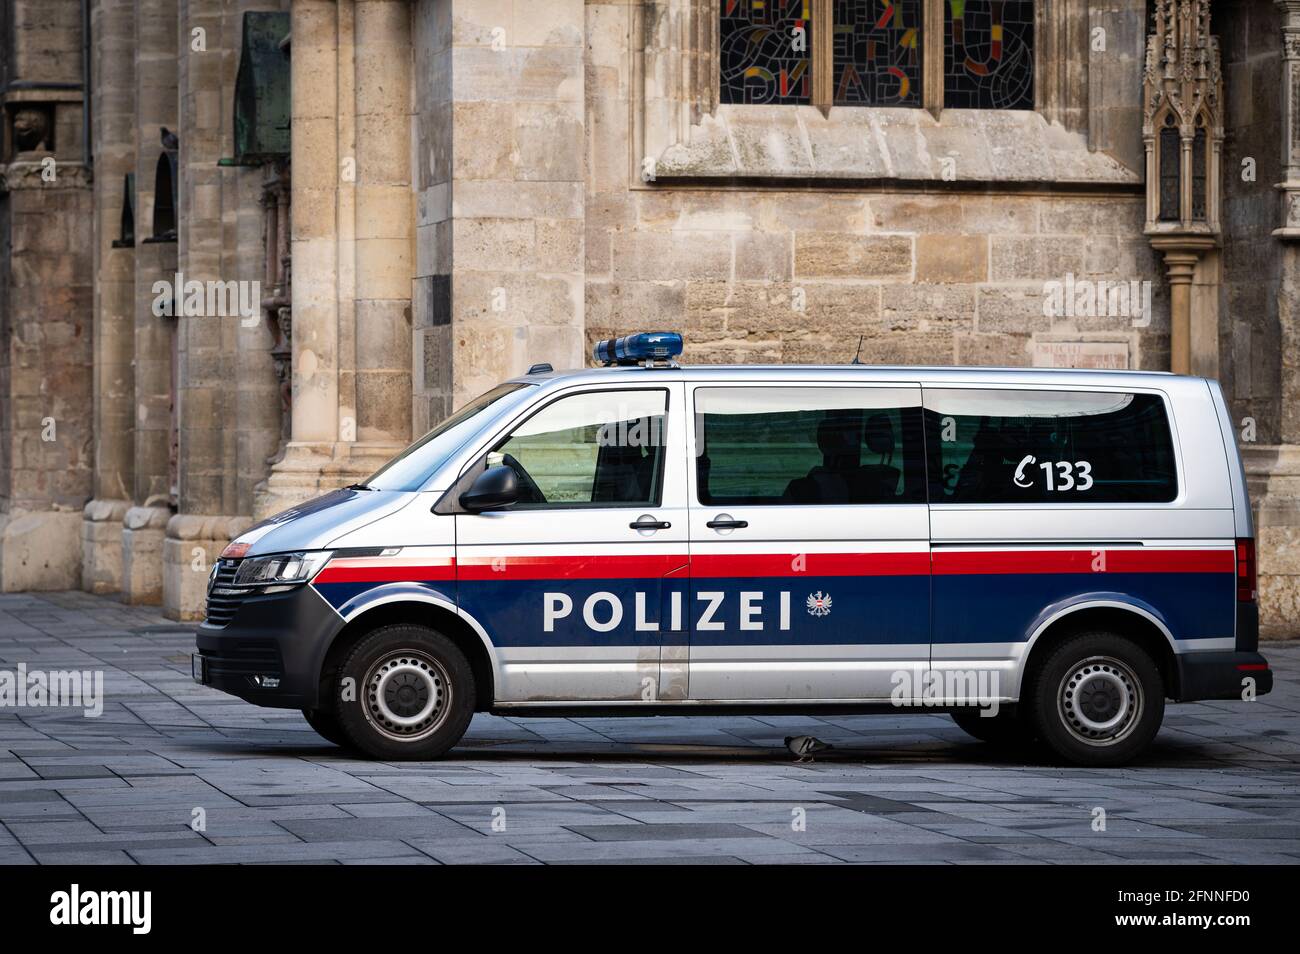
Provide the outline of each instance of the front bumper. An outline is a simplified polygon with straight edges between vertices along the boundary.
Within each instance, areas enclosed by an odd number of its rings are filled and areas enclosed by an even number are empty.
[[[1273,685],[1273,675],[1264,657],[1257,652],[1245,651],[1188,652],[1177,656],[1179,677],[1177,702],[1221,699],[1243,700],[1252,692],[1257,696],[1270,692]]]
[[[201,662],[196,662],[196,677],[204,684],[262,706],[282,708],[317,708],[319,704],[319,675],[328,647],[343,625],[342,619],[312,587],[304,585],[287,592],[244,597],[227,624],[215,625],[206,621],[198,627],[196,642]]]

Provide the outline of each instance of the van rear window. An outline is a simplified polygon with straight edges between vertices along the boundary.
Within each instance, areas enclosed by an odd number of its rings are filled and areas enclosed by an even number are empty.
[[[1065,503],[1075,501],[1118,503],[1172,502],[1178,494],[1177,466],[1164,400],[1157,395],[1136,393],[949,389],[925,389],[924,402],[931,503]]]

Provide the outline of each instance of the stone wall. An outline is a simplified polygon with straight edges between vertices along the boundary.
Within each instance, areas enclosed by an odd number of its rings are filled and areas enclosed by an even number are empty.
[[[0,591],[71,588],[81,584],[81,511],[92,494],[94,466],[92,408],[93,195],[84,152],[80,4],[16,0],[9,6],[3,50],[7,116],[22,108],[43,116],[40,142],[23,147],[7,132],[4,155],[0,157],[0,229],[5,233],[0,255],[0,485]]]
[[[946,110],[937,122],[922,110],[833,109],[827,118],[811,107],[710,107],[683,130],[685,112],[664,115],[664,97],[708,99],[683,79],[681,41],[691,0],[658,3],[587,2],[587,152],[585,262],[586,342],[651,326],[684,330],[688,362],[846,362],[858,352],[865,363],[1023,365],[1060,362],[1063,342],[1086,342],[1070,353],[1096,363],[1155,369],[1168,367],[1168,304],[1162,271],[1143,234],[1143,201],[1135,149],[1120,132],[1133,133],[1140,91],[1141,5],[1118,1],[1092,11],[1095,21],[1111,26],[1109,67],[1093,77],[1093,115],[1063,102],[1088,104],[1088,88],[1071,88],[1068,76],[1052,87],[1056,110],[1084,127],[1072,132],[1037,115]],[[1076,281],[1153,282],[1150,322],[1127,315],[1051,318],[1044,314],[1045,284]],[[1078,6],[1053,35],[1084,40],[1072,24],[1089,22]],[[1117,142],[1114,155],[1089,147],[1089,127],[1102,146]],[[638,37],[655,55],[639,58]]]
[[[167,521],[162,551],[163,611],[174,618],[198,618],[203,614],[208,567],[228,542],[251,523],[255,492],[280,437],[270,332],[258,311],[252,314],[212,313],[209,306],[201,315],[181,314],[176,319],[177,426],[179,431],[177,512]],[[187,282],[251,283],[263,280],[265,266],[261,201],[263,170],[229,161],[234,155],[234,88],[242,41],[243,13],[268,7],[256,0],[178,0],[177,18],[181,28],[177,78],[180,149],[177,221],[177,266]]]
[[[584,7],[582,0],[426,0],[416,5],[417,148],[418,256],[416,279],[416,430],[429,426],[450,405],[458,405],[536,362],[548,361],[561,368],[582,362],[586,149]]]
[[[1281,74],[1280,17],[1272,2],[1235,4],[1230,16],[1219,10],[1214,25],[1220,36],[1227,101],[1225,119],[1223,228],[1229,239],[1224,243],[1219,336],[1220,379],[1238,425],[1247,418],[1254,422],[1252,441],[1273,445],[1281,439],[1279,288],[1283,247],[1272,234],[1278,223],[1278,197],[1275,185],[1284,178],[1278,141],[1281,106],[1279,80]]]
[[[3,418],[0,424],[0,465],[8,474],[7,492],[0,502],[0,590],[71,589],[81,583],[80,550],[81,510],[91,495],[93,471],[92,425],[87,410],[91,405],[91,244],[92,196],[82,167],[69,163],[57,182],[45,184],[37,168],[24,169],[11,162],[6,173],[8,193],[3,199],[9,234],[8,274],[1,306]]]

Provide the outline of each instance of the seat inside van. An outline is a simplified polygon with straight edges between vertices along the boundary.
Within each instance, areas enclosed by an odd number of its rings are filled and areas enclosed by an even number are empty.
[[[823,457],[822,464],[814,467],[803,477],[789,481],[782,500],[802,504],[865,504],[889,502],[896,497],[901,471],[892,465],[895,442],[892,423],[887,415],[877,413],[868,418],[864,428],[860,414],[830,413],[819,423],[817,433],[818,448]],[[875,459],[866,465],[861,462],[864,442],[868,454]]]

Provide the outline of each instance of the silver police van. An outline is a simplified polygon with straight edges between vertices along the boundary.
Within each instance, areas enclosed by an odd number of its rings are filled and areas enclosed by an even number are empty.
[[[1114,766],[1136,757],[1158,732],[1167,700],[1251,699],[1272,689],[1272,673],[1258,651],[1255,550],[1246,486],[1224,397],[1215,381],[1158,373],[856,366],[680,367],[681,336],[660,331],[599,343],[596,369],[560,372],[541,365],[470,402],[365,481],[279,514],[234,540],[214,567],[192,667],[195,679],[263,706],[299,708],[322,737],[381,759],[429,759],[454,747],[476,711],[543,716],[595,714],[946,712],[969,734],[995,744],[1033,742],[1067,763]]]

